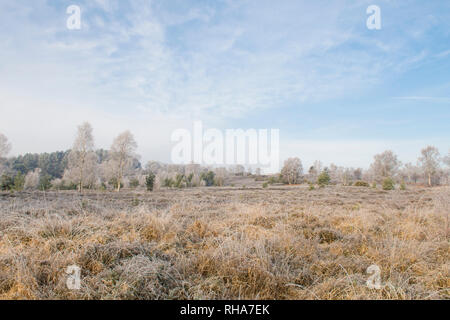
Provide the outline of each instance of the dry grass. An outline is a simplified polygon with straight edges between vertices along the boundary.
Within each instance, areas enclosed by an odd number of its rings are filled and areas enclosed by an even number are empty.
[[[302,186],[292,188],[246,189],[214,188],[160,191],[153,193],[91,193],[81,196],[74,193],[32,193],[0,194],[0,298],[7,299],[448,299],[450,295],[450,271],[448,223],[450,188],[442,188],[386,192],[367,188],[332,187],[311,191]],[[74,263],[82,268],[82,287],[79,291],[66,288],[66,267]],[[383,288],[379,290],[366,288],[366,268],[372,264],[380,265]]]

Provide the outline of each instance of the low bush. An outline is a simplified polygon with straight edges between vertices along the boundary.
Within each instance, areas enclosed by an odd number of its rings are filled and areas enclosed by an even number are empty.
[[[8,175],[5,174],[1,176],[0,181],[0,190],[4,191],[13,190],[14,188],[14,179]]]
[[[389,177],[389,178],[384,179],[383,184],[382,186],[383,190],[394,190],[395,188],[395,183],[392,178]]]
[[[400,190],[406,190],[406,185],[404,181],[402,181],[400,185]]]
[[[151,171],[148,176],[146,178],[146,185],[147,191],[153,191],[155,178],[155,173],[154,175]]]
[[[359,180],[361,181],[356,181],[354,184],[354,186],[359,187],[369,187],[369,183]]]
[[[320,186],[324,186],[329,184],[331,179],[327,171],[324,170],[319,176],[317,181],[319,185]]]
[[[137,188],[139,185],[139,180],[135,178],[131,179],[129,184],[131,188]]]

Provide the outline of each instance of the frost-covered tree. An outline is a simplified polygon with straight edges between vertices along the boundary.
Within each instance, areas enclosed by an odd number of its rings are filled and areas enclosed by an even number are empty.
[[[363,175],[363,171],[362,168],[357,168],[353,170],[353,179],[356,181],[361,180]]]
[[[404,167],[402,171],[403,171],[403,175],[407,178],[407,181],[411,183],[412,182],[417,183],[417,181],[420,177],[420,168],[415,165],[414,165],[410,163],[406,163]]]
[[[303,173],[303,168],[301,160],[299,158],[295,157],[296,158],[291,158],[287,159],[284,163],[284,165],[281,171],[281,175],[284,181],[289,184],[296,184],[300,182],[300,179]]]
[[[332,183],[337,183],[338,181],[339,175],[339,170],[338,166],[333,163],[331,163],[329,167],[329,173],[331,180]]]
[[[390,149],[380,154],[374,155],[374,161],[371,166],[374,175],[376,180],[380,181],[388,177],[394,177],[396,174],[401,164],[396,155]]]
[[[309,168],[308,172],[309,178],[312,182],[313,181],[317,180],[318,177],[321,172],[322,172],[323,168],[321,161],[317,160],[316,160],[313,165]]]
[[[353,175],[353,169],[351,168],[342,168],[340,177],[341,183],[342,185],[347,186],[351,184],[352,183]]]
[[[73,182],[78,186],[78,190],[81,192],[84,186],[93,184],[95,180],[95,175],[97,163],[97,156],[94,150],[94,145],[93,130],[91,126],[88,122],[86,122],[79,126],[76,138],[71,151],[68,157],[68,168],[64,175],[64,179]]]
[[[166,166],[165,164],[155,161],[150,161],[146,164],[145,169],[148,171],[146,172],[151,172],[157,174],[157,173],[162,171],[165,170]]]
[[[315,160],[314,164],[313,165],[314,168],[317,173],[320,174],[323,170],[323,165],[321,161],[319,160]]]
[[[440,165],[440,155],[439,151],[436,147],[432,146],[428,146],[421,151],[422,156],[418,159],[419,164],[420,164],[424,174],[428,181],[428,185],[432,187],[432,177],[438,172]]]
[[[39,185],[40,180],[41,170],[40,168],[36,168],[35,170],[28,172],[25,178],[24,188],[27,189],[37,189]]]
[[[117,191],[120,191],[121,185],[123,181],[124,176],[132,167],[133,159],[137,157],[135,153],[137,146],[137,144],[133,136],[130,131],[125,131],[115,138],[111,147],[110,154],[110,158],[109,163],[113,170],[116,186]]]

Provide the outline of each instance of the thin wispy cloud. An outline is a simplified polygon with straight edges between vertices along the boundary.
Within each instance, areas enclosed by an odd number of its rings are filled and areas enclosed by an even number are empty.
[[[403,100],[421,101],[425,101],[441,103],[450,103],[450,97],[440,97],[420,96],[406,96],[404,97],[394,97],[394,99]]]

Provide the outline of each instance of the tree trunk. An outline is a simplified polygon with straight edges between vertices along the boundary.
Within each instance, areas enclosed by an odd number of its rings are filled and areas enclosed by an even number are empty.
[[[83,184],[83,169],[81,169],[80,180],[79,186],[79,190],[80,194],[82,192]]]
[[[123,160],[121,156],[119,163],[118,173],[117,182],[117,192],[119,192],[121,188],[121,182],[123,175]]]
[[[79,191],[81,194],[83,187],[84,171],[85,157],[85,153],[83,150],[82,156],[80,172],[80,180]]]
[[[431,181],[431,174],[428,174],[428,185],[431,187],[432,186]]]

